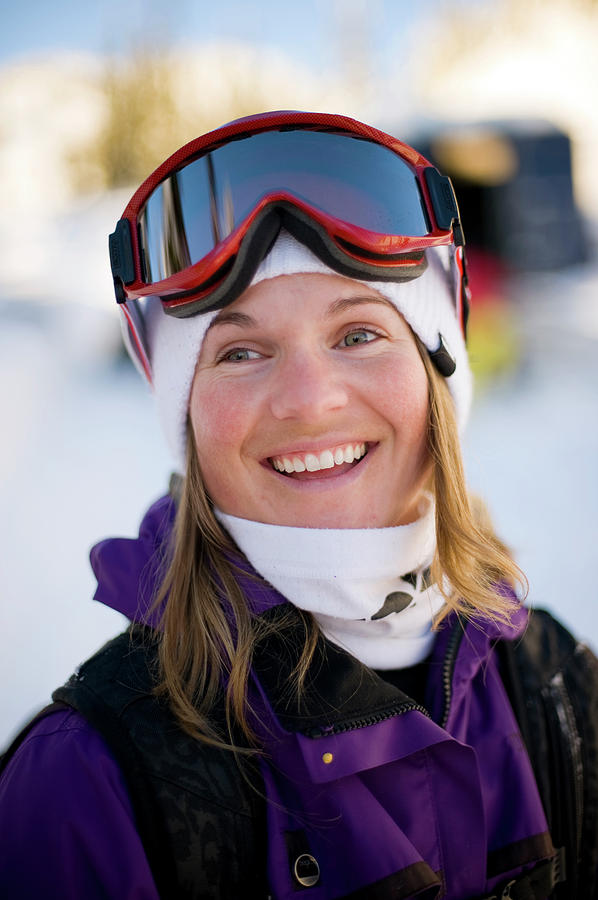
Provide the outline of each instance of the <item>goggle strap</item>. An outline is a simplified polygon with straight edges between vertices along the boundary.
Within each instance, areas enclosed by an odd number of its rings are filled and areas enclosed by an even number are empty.
[[[470,309],[471,293],[469,285],[469,280],[466,259],[465,247],[462,245],[455,248],[455,263],[458,274],[458,282],[460,290],[460,295],[457,299],[458,303],[458,311],[464,338],[467,339],[467,326]]]
[[[118,303],[124,303],[126,298],[123,286],[133,283],[135,279],[135,265],[129,219],[121,218],[117,223],[115,230],[109,237],[109,250],[112,273],[114,280],[116,299]]]
[[[443,176],[434,166],[429,166],[424,171],[424,175],[435,217],[438,228],[445,230],[453,229],[455,243],[461,246],[464,242],[463,235],[460,223],[459,211],[452,183],[448,176]]]

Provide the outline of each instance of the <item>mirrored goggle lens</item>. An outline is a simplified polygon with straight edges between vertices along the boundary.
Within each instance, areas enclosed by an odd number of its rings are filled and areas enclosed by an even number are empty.
[[[157,187],[138,216],[147,283],[155,283],[198,262],[245,220],[263,198],[278,192],[283,192],[330,216],[366,230],[386,235],[423,236],[429,233],[429,225],[415,173],[404,160],[387,147],[356,137],[320,131],[261,132],[224,145],[195,160],[170,176]]]

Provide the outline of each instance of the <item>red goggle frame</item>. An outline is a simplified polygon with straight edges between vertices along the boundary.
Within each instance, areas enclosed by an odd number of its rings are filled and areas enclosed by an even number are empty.
[[[149,296],[160,296],[165,312],[182,318],[228,305],[245,288],[283,226],[337,272],[365,280],[398,281],[415,278],[425,270],[425,250],[434,246],[455,245],[456,310],[465,331],[468,303],[463,234],[452,183],[415,150],[387,134],[350,118],[331,114],[282,111],[262,114],[238,120],[189,142],[158,167],[134,194],[109,241],[115,292],[137,345],[141,344],[138,302]],[[144,349],[136,347],[149,377]]]

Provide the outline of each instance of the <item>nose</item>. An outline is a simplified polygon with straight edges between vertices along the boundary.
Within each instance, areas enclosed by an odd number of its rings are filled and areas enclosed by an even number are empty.
[[[331,363],[316,353],[305,351],[287,358],[279,367],[273,388],[270,405],[273,416],[280,420],[293,419],[308,423],[318,423],[326,414],[346,407],[348,400],[348,391],[339,373]]]

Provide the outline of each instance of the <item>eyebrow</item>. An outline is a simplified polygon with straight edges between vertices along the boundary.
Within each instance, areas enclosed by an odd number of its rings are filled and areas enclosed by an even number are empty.
[[[397,312],[396,308],[392,302],[385,297],[379,296],[363,295],[344,298],[339,299],[330,304],[326,313],[326,318],[331,318],[340,312],[361,305],[371,304],[371,303],[383,305],[389,308],[395,312]]]
[[[397,312],[396,307],[387,298],[364,295],[337,299],[330,304],[325,314],[326,318],[331,319],[340,312],[359,306],[373,303],[383,305]],[[216,326],[231,324],[241,327],[255,327],[259,324],[253,317],[248,314],[225,308],[221,310],[209,325],[207,331]]]
[[[219,312],[209,325],[206,333],[215,326],[230,324],[237,325],[241,327],[250,327],[258,325],[256,320],[247,314],[233,310],[225,309]]]

